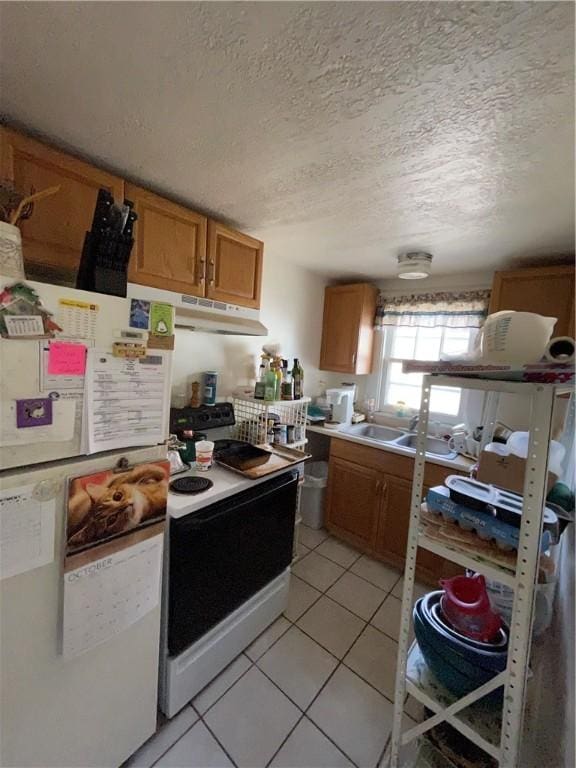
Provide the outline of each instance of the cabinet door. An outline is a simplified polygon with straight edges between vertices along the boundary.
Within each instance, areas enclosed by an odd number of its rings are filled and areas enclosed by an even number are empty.
[[[135,227],[135,241],[131,257],[129,271],[130,282],[204,297],[206,254],[207,219],[202,215],[134,185],[126,184],[126,197],[134,203],[138,218]]]
[[[372,368],[374,321],[377,289],[369,284],[352,284],[326,287],[325,294],[322,341],[320,363],[320,369],[344,373],[361,374],[370,373]]]
[[[31,279],[74,285],[82,251],[85,234],[90,228],[98,192],[101,187],[112,192],[118,201],[123,201],[124,185],[123,180],[78,159],[7,129],[0,128],[0,175],[13,181],[18,191],[29,192],[32,188],[37,191],[60,184],[60,192],[42,201],[35,206],[32,216],[21,224],[26,275]]]
[[[503,310],[525,311],[558,318],[552,336],[570,335],[574,337],[574,266],[553,266],[496,272],[494,278],[490,306],[491,313]]]
[[[229,228],[211,219],[208,224],[208,278],[206,295],[212,299],[253,308],[260,308],[260,301],[263,258],[263,242]]]
[[[328,527],[336,533],[340,533],[352,543],[361,548],[371,548],[375,540],[382,489],[381,473],[343,460],[331,458],[329,465],[327,509]]]
[[[410,516],[412,485],[410,481],[386,475],[383,477],[384,487],[384,496],[380,516],[377,535],[376,552],[393,564],[403,567],[405,562]],[[441,576],[444,560],[436,555],[425,550],[419,549],[417,560],[418,571],[428,579],[434,580]]]

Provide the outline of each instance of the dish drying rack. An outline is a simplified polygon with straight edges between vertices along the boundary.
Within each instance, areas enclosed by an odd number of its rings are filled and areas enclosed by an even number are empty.
[[[425,374],[418,427],[404,582],[395,690],[393,727],[388,759],[390,768],[398,768],[400,748],[445,721],[495,759],[501,768],[518,768],[519,764],[531,643],[534,604],[542,536],[548,471],[548,454],[555,396],[569,390],[563,385],[517,382]],[[530,397],[531,414],[529,451],[526,462],[519,550],[515,568],[487,562],[478,554],[453,542],[448,545],[427,536],[421,521],[422,500],[431,389],[433,385],[483,391],[487,394],[481,450],[492,440],[500,393]],[[423,548],[463,567],[477,571],[514,589],[507,669],[461,699],[450,693],[430,674],[416,642],[409,644],[416,560],[418,548]],[[433,712],[432,716],[402,733],[404,704],[407,692]],[[503,684],[504,694],[502,708],[488,708],[480,699]]]
[[[301,433],[301,438],[288,443],[287,447],[303,451],[307,441],[305,434],[308,405],[312,398],[306,397],[296,400],[267,401],[246,397],[242,398],[234,397],[233,402],[236,423],[233,429],[234,438],[257,444],[267,443],[267,427],[269,419],[274,419],[278,424],[295,425],[297,433]]]

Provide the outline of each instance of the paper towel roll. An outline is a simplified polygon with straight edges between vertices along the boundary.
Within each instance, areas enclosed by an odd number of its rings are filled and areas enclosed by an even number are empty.
[[[574,339],[566,336],[552,338],[549,342],[545,351],[544,356],[547,361],[565,364],[573,363],[576,357],[576,343]]]

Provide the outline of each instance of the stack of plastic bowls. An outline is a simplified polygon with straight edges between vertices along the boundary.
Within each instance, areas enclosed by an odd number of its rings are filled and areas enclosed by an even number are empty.
[[[427,664],[434,675],[447,689],[459,697],[464,696],[482,685],[506,668],[509,630],[503,625],[493,642],[487,643],[471,639],[461,634],[448,624],[441,612],[439,603],[444,591],[436,591],[428,594],[415,603],[413,611],[414,631],[421,652]],[[502,699],[502,687],[490,694],[490,700],[497,701]]]

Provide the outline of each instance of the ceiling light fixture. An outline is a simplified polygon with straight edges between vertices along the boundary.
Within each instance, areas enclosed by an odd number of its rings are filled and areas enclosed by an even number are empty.
[[[431,265],[433,256],[425,252],[411,252],[397,256],[398,264],[398,268],[397,273],[399,278],[406,279],[420,279],[428,277],[431,273]]]

